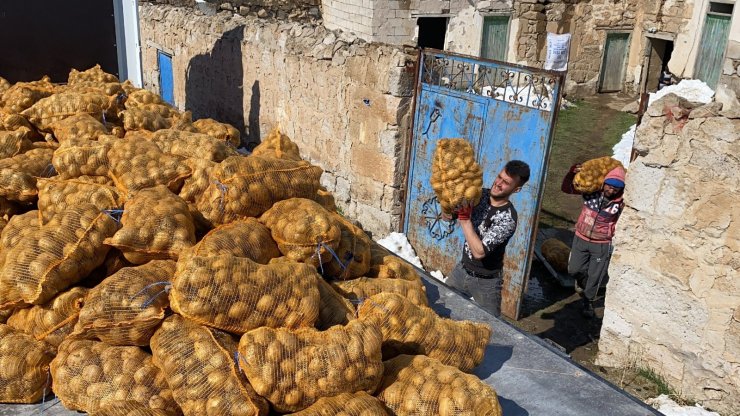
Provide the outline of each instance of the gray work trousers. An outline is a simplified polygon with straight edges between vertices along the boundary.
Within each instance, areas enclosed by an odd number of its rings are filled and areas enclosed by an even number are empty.
[[[582,274],[586,276],[585,284],[583,288],[583,293],[584,297],[591,301],[595,299],[602,282],[607,275],[611,254],[611,243],[595,243],[587,241],[575,236],[573,240],[568,266],[568,273],[578,281],[578,274]]]
[[[472,297],[475,302],[484,309],[493,315],[499,317],[500,313],[502,282],[502,274],[500,270],[496,272],[495,276],[491,278],[481,278],[473,276],[466,272],[460,263],[458,263],[447,278],[445,283],[449,286],[453,287],[466,296]]]

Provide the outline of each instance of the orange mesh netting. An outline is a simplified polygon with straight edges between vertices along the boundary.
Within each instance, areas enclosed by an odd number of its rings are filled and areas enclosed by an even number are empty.
[[[94,337],[111,345],[132,345],[147,346],[152,335],[165,317],[165,313],[169,303],[164,284],[173,278],[176,262],[155,260],[141,266],[123,268],[107,278],[91,290],[79,315],[79,319],[75,328],[75,335],[81,335],[87,338]]]
[[[321,398],[362,391],[373,393],[380,382],[383,370],[381,358],[381,335],[376,325],[351,320],[346,326],[336,326],[322,332],[312,328],[293,330],[285,328],[258,328],[243,335],[239,344],[239,364],[256,392],[267,399],[278,412],[293,412],[305,409]]]
[[[205,218],[214,224],[223,224],[241,217],[257,217],[273,206],[275,202],[294,197],[311,198],[316,194],[322,170],[306,162],[275,159],[267,159],[254,156],[245,157],[235,156],[226,159],[213,169],[211,182],[205,192],[197,202],[198,210],[204,214]]]
[[[464,202],[469,202],[476,206],[480,200],[482,191],[482,180],[483,172],[481,167],[476,161],[472,146],[467,140],[460,138],[453,139],[442,139],[438,141],[433,157],[431,183],[443,212],[450,214]]]
[[[350,301],[342,296],[333,289],[331,285],[322,279],[319,279],[320,306],[319,307],[319,317],[316,323],[316,329],[324,330],[336,325],[345,325],[354,318],[355,308]]]
[[[81,93],[92,92],[106,95],[107,96],[116,96],[121,95],[120,100],[123,100],[123,95],[125,92],[121,84],[117,82],[108,82],[102,83],[94,81],[81,81],[72,85],[60,86],[57,88],[57,92],[67,91],[72,92],[77,92]]]
[[[541,250],[542,254],[548,262],[552,265],[554,269],[562,273],[567,273],[570,254],[570,248],[563,242],[555,238],[549,238],[542,243]]]
[[[108,159],[108,152],[111,147],[111,142],[104,142],[85,140],[69,140],[65,142],[53,153],[52,164],[60,179],[70,179],[85,175],[96,176],[107,176],[109,171],[110,163]]]
[[[54,392],[66,408],[92,413],[111,402],[126,401],[134,401],[172,416],[181,414],[162,373],[153,363],[151,355],[138,347],[128,346],[111,346],[97,341],[76,339],[69,336],[60,346],[56,357],[51,363],[51,370]]]
[[[415,305],[423,306],[427,306],[428,304],[425,288],[421,280],[386,279],[382,278],[361,278],[345,281],[336,281],[331,283],[334,289],[343,296],[358,304],[365,299],[380,293],[394,293],[404,297]]]
[[[60,144],[70,140],[97,140],[100,135],[109,133],[106,127],[97,119],[86,113],[76,114],[56,122],[51,125],[51,129],[55,138]]]
[[[212,119],[199,119],[192,123],[193,127],[199,132],[210,136],[219,140],[230,144],[235,147],[240,146],[240,132],[234,127],[229,124],[219,122]]]
[[[121,219],[122,228],[104,242],[121,250],[127,260],[135,264],[142,264],[154,259],[177,259],[180,251],[194,245],[196,240],[194,224],[186,202],[171,192],[165,185],[159,185],[154,187],[141,190],[127,201]]]
[[[260,144],[255,147],[252,152],[253,155],[258,156],[300,161],[301,159],[298,146],[286,135],[280,132],[279,128],[276,127],[262,140]]]
[[[277,202],[259,218],[270,230],[273,238],[281,252],[290,259],[299,262],[303,262],[317,266],[333,259],[333,251],[338,247],[341,235],[341,230],[329,212],[320,205],[312,200],[301,198],[293,198]]]
[[[4,131],[0,130],[0,159],[10,158],[19,154],[31,148],[31,142],[25,137],[27,136],[26,132],[22,130],[14,131]]]
[[[8,252],[20,242],[37,231],[40,227],[39,216],[39,212],[35,210],[26,213],[12,216],[0,235],[0,268],[4,263]],[[0,287],[4,283],[0,281]]]
[[[37,184],[38,190],[38,207],[42,224],[46,224],[54,217],[61,214],[70,207],[74,207],[88,202],[101,210],[107,210],[123,207],[124,198],[115,187],[74,180],[59,180],[51,177],[50,179],[38,179]]]
[[[575,176],[573,180],[574,188],[580,192],[587,193],[598,191],[602,186],[606,176],[611,170],[617,167],[623,167],[621,162],[608,156],[592,159],[583,163],[580,170]]]
[[[30,334],[37,340],[46,342],[57,348],[61,343],[72,331],[86,295],[89,289],[79,287],[75,287],[58,295],[45,305],[37,305],[30,308],[17,310],[8,320],[7,325]]]
[[[130,86],[125,83],[122,86],[127,93],[128,94],[124,105],[126,109],[130,109],[140,107],[149,104],[160,104],[165,105],[166,103],[159,95],[144,89],[140,89],[133,87],[133,91]]]
[[[85,113],[89,114],[98,120],[102,121],[103,115],[111,105],[111,98],[103,94],[90,92],[86,93],[68,92],[61,92],[39,100],[32,106],[21,113],[32,124],[42,131],[51,132],[51,128],[52,124],[65,118],[81,113]]]
[[[440,317],[430,308],[416,305],[400,295],[391,293],[382,293],[366,299],[358,309],[358,316],[360,320],[372,322],[380,326],[383,336],[383,356],[393,356],[397,354],[421,354],[440,360],[443,364],[452,365],[464,371],[470,371],[482,361],[492,332],[491,328],[486,324],[468,321],[456,321]]]
[[[386,409],[383,403],[376,398],[364,392],[356,393],[343,393],[333,397],[325,397],[318,400],[312,405],[304,410],[291,414],[294,416],[377,416],[390,415]]]
[[[9,218],[13,216],[22,209],[18,203],[7,200],[5,197],[0,197],[0,217]]]
[[[0,403],[34,403],[39,401],[51,391],[51,381],[49,373],[49,365],[55,354],[55,348],[46,342],[36,340],[32,336],[4,324],[0,324]]]
[[[6,79],[2,77],[0,77],[0,97],[2,97],[2,95],[12,84]]]
[[[173,315],[166,320],[152,338],[151,345],[155,363],[163,372],[176,400],[185,416],[216,415],[222,416],[239,415],[267,415],[269,408],[267,402],[256,394],[254,390],[239,369],[233,355],[237,348],[237,342],[227,334],[192,322],[177,315]]]
[[[272,259],[281,255],[276,244],[272,239],[270,232],[265,226],[252,217],[219,226],[209,232],[189,251],[188,255],[204,257],[228,254],[238,257],[245,257],[261,264],[266,264]]]
[[[95,66],[83,71],[72,68],[68,76],[68,84],[73,85],[85,82],[108,83],[118,83],[119,79],[114,75],[103,71],[100,65],[96,64]]]
[[[228,157],[238,155],[235,149],[224,142],[205,134],[188,132],[178,130],[167,129],[154,132],[149,139],[151,141],[158,145],[163,152],[169,153],[187,158],[194,158],[207,159],[216,162],[220,162]]]
[[[10,113],[18,114],[34,105],[38,101],[55,93],[56,86],[50,82],[49,76],[44,76],[41,80],[29,82],[18,82],[7,89],[2,95],[3,110]]]
[[[429,415],[452,416],[502,416],[502,411],[495,390],[473,375],[467,374],[454,367],[442,364],[437,360],[424,356],[402,355],[384,362],[385,367],[382,384],[378,389],[376,396],[397,416],[424,416]]]
[[[143,404],[133,401],[122,400],[124,401],[109,401],[102,405],[95,411],[88,414],[91,416],[168,416],[167,412],[157,409],[151,409],[147,404]]]
[[[15,288],[24,302],[35,304],[44,304],[61,291],[82,279],[103,262],[110,247],[103,244],[103,240],[114,233],[118,226],[115,220],[92,205],[83,204],[72,208],[57,216],[37,231],[21,240],[16,246],[9,250],[0,277],[1,289]],[[16,301],[19,299],[9,299],[6,290],[0,290],[0,298],[4,301]]]
[[[236,257],[231,254],[208,257],[189,257],[178,262],[176,273],[170,294],[171,307],[176,312],[199,323],[238,334],[263,326],[295,328],[313,326],[318,317],[319,305],[318,276],[313,268],[307,265],[291,263],[261,265],[247,258]]]
[[[335,251],[336,257],[332,256],[333,257],[330,261],[323,265],[324,275],[332,278],[341,280],[352,279],[364,275],[369,271],[371,260],[370,248],[372,241],[365,233],[362,229],[353,224],[341,215],[336,213],[330,213],[331,217],[341,230],[341,237]]]
[[[10,200],[24,202],[32,201],[37,195],[36,178],[51,170],[51,162],[54,149],[33,149],[26,152],[7,159],[0,160],[0,195]]]
[[[388,250],[373,241],[370,246],[371,254],[371,263],[370,268],[366,274],[367,277],[372,277],[392,279],[399,279],[416,281],[420,280],[420,277],[412,265],[398,256],[391,254]]]
[[[40,139],[41,137],[39,133],[35,129],[28,121],[26,118],[18,114],[4,112],[0,110],[0,130],[7,131],[14,131],[22,135],[22,137],[31,140]]]
[[[337,208],[333,194],[327,190],[322,186],[320,186],[316,194],[311,198],[325,208],[328,211],[332,212],[336,212]]]
[[[110,170],[109,175],[113,180],[117,187],[127,193],[131,193],[158,185],[165,185],[173,192],[178,193],[183,182],[191,173],[190,168],[183,162],[183,158],[162,152],[157,145],[142,138],[129,138],[112,142],[108,157],[110,164]]]
[[[190,203],[195,203],[203,194],[210,184],[210,179],[212,170],[217,164],[211,160],[195,158],[189,158],[183,162],[191,169],[192,173],[184,182],[179,194],[181,198]]]
[[[118,113],[118,117],[122,120],[123,126],[126,131],[133,131],[140,130],[155,131],[163,129],[170,129],[173,125],[174,119],[162,117],[159,113],[142,108],[132,108]]]
[[[106,176],[102,176],[83,175],[73,179],[77,181],[91,184],[106,185],[114,187],[114,183],[110,178]]]

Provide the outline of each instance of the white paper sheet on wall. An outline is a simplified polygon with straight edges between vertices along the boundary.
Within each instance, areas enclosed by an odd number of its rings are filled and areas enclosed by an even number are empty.
[[[548,70],[563,71],[567,71],[571,34],[561,34],[547,33],[547,51],[544,69]]]

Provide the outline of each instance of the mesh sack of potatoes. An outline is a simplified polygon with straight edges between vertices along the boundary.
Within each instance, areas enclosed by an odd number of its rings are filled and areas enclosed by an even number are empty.
[[[363,230],[350,222],[341,215],[336,213],[330,212],[330,216],[339,228],[341,232],[341,236],[333,255],[329,262],[323,264],[323,275],[335,279],[343,280],[350,279],[365,275],[369,270],[371,258],[370,247],[372,241]]]
[[[164,185],[159,185],[154,187],[141,190],[127,201],[121,220],[122,228],[116,232],[114,236],[105,240],[105,243],[121,250],[127,260],[135,264],[142,264],[154,259],[170,259],[177,260],[180,251],[193,246],[196,240],[194,224],[187,203],[178,196],[174,194]]]
[[[482,191],[482,169],[476,161],[472,146],[467,140],[460,138],[453,139],[442,139],[438,141],[433,157],[431,182],[434,192],[438,199],[443,212],[450,214],[465,201],[470,202],[477,205],[480,200]]]
[[[102,93],[107,96],[121,96],[117,99],[123,101],[125,92],[121,84],[117,82],[104,82],[102,83],[94,81],[81,81],[74,84],[68,84],[57,89],[57,91],[88,92]]]
[[[134,267],[124,267],[105,279],[91,290],[79,315],[79,319],[74,329],[74,334],[88,339],[96,338],[110,345],[148,346],[151,337],[165,317],[169,302],[166,292],[166,285],[172,279],[175,269],[175,261],[155,260],[143,265]]]
[[[30,150],[7,159],[0,160],[0,195],[10,200],[21,202],[28,202],[34,200],[38,193],[36,185],[36,178],[51,170],[51,163],[54,149],[45,149],[41,148]]]
[[[6,112],[18,114],[31,107],[37,102],[42,99],[51,96],[55,91],[57,87],[51,83],[49,76],[44,76],[41,80],[26,82],[19,82],[13,85],[5,91],[2,95],[3,108]]]
[[[6,256],[9,251],[23,240],[37,231],[40,227],[39,213],[36,209],[22,214],[14,215],[10,218],[0,234],[0,268],[4,265]]]
[[[299,161],[301,160],[298,146],[286,135],[281,132],[278,128],[274,128],[252,151],[252,155],[267,157]]]
[[[570,247],[560,240],[555,238],[549,238],[542,243],[541,252],[547,261],[557,271],[563,273],[567,273],[570,254]]]
[[[9,326],[4,324],[0,324],[0,403],[24,403],[28,404],[38,402],[51,391],[51,381],[49,371],[49,366],[55,354],[55,348],[46,342],[37,340],[32,336]]]
[[[295,328],[313,326],[318,317],[319,305],[318,276],[313,268],[307,265],[291,263],[261,265],[247,258],[228,255],[201,257],[191,256],[179,261],[170,293],[171,308],[179,314],[202,324],[238,334],[262,326]]]
[[[146,140],[147,139],[131,138],[112,142],[108,157],[110,165],[109,175],[119,189],[128,194],[158,185],[165,185],[173,192],[178,193],[185,179],[191,174],[190,168],[183,162],[183,158],[162,152],[157,145]]]
[[[12,84],[6,79],[2,77],[0,77],[0,98],[4,92],[11,87]]]
[[[178,315],[174,315],[166,319],[151,339],[151,347],[155,364],[160,368],[173,392],[173,396],[185,416],[211,415],[216,416],[245,415],[267,415],[269,408],[268,403],[257,395],[234,360],[237,343],[229,334],[197,324]]]
[[[213,168],[211,182],[197,202],[197,207],[207,220],[216,225],[226,223],[241,217],[258,217],[279,201],[294,197],[305,198],[312,198],[317,192],[322,169],[304,161],[295,161],[275,159],[269,159],[253,156],[246,157],[234,156],[226,159]]]
[[[239,364],[257,393],[268,400],[276,411],[283,412],[293,412],[305,409],[321,398],[362,391],[373,394],[380,381],[383,371],[381,352],[381,334],[376,325],[355,320],[344,326],[336,326],[324,331],[308,328],[293,330],[286,328],[260,328],[244,333],[239,343]]]
[[[89,203],[101,210],[108,210],[122,207],[124,202],[123,196],[115,187],[76,180],[61,180],[53,178],[41,178],[37,180],[38,194],[38,208],[42,224],[46,224],[54,217],[61,214],[69,208],[85,203]]]
[[[276,243],[281,253],[292,260],[318,266],[333,259],[332,253],[339,245],[341,237],[341,230],[336,221],[329,212],[317,203],[309,199],[301,198],[291,198],[277,202],[260,217],[260,221],[269,228],[273,239]]]
[[[345,281],[335,281],[330,284],[337,292],[351,301],[359,304],[364,300],[380,293],[395,293],[407,299],[415,305],[422,306],[428,306],[428,302],[424,285],[420,280],[387,279],[377,278],[368,278],[364,277]]]
[[[587,193],[595,192],[601,189],[606,176],[612,169],[623,166],[619,161],[608,156],[592,159],[583,163],[579,172],[574,176],[573,183],[575,189],[580,192]]]
[[[4,197],[0,197],[0,218],[10,218],[18,212],[22,210],[20,205],[16,202],[10,201]]]
[[[60,144],[73,139],[82,140],[97,140],[101,134],[109,134],[104,124],[89,114],[85,113],[81,113],[63,119],[56,122],[51,125],[51,129],[54,136]]]
[[[53,167],[61,179],[70,179],[85,175],[96,176],[107,176],[109,171],[110,165],[108,157],[108,152],[111,147],[111,143],[87,140],[69,140],[61,144],[59,148],[54,151],[52,162]]]
[[[391,357],[398,354],[421,354],[440,360],[443,364],[452,365],[464,371],[470,371],[482,361],[492,332],[491,327],[485,324],[469,321],[456,321],[440,317],[430,308],[416,305],[402,296],[394,293],[382,293],[368,298],[358,307],[358,316],[360,320],[372,322],[380,327],[383,335],[383,349],[384,357]]]
[[[316,194],[311,198],[325,208],[328,211],[333,212],[337,212],[337,206],[333,194],[324,187],[320,186]]]
[[[130,400],[122,400],[118,401],[109,401],[99,407],[96,411],[89,413],[89,416],[168,416],[167,412],[157,409],[153,409],[149,408],[148,404],[144,404]]]
[[[73,179],[76,181],[90,184],[105,185],[114,187],[114,183],[109,177],[105,176],[82,175]]]
[[[9,131],[17,131],[23,133],[23,137],[32,140],[40,139],[41,135],[36,132],[35,128],[30,124],[26,118],[19,114],[5,112],[0,110],[0,130]]]
[[[151,354],[136,346],[111,346],[101,342],[68,337],[60,346],[56,356],[51,363],[51,370],[53,391],[67,409],[93,413],[113,401],[134,401],[172,416],[181,414],[162,373],[153,363]]]
[[[502,416],[502,410],[495,390],[474,375],[467,374],[452,366],[446,365],[433,358],[423,356],[402,355],[384,362],[383,380],[375,395],[397,416],[424,416],[428,415],[451,416]]]
[[[314,326],[320,330],[325,330],[336,325],[345,325],[354,318],[356,310],[351,302],[340,294],[327,282],[323,279],[318,279],[319,284],[318,287],[320,296],[319,315],[318,320]]]
[[[103,94],[90,92],[86,93],[68,92],[61,92],[40,100],[32,106],[21,113],[24,116],[28,118],[29,122],[41,131],[50,132],[52,124],[65,118],[81,113],[85,113],[89,114],[95,118],[102,121],[103,115],[109,108],[112,105],[111,98]]]
[[[157,113],[141,108],[132,108],[119,112],[118,115],[119,119],[122,120],[123,126],[126,131],[132,131],[141,130],[154,131],[171,128],[174,120],[163,117]]]
[[[131,88],[132,86],[125,83],[121,86],[127,94],[126,100],[124,104],[125,108],[128,109],[138,108],[144,105],[155,104],[166,105],[166,103],[159,95],[144,89],[139,89],[135,87]]]
[[[195,203],[202,194],[203,194],[210,184],[211,173],[216,164],[216,163],[208,159],[190,158],[183,162],[190,168],[192,173],[190,177],[186,178],[181,189],[179,194],[181,198],[188,202]]]
[[[21,130],[9,131],[0,130],[0,159],[11,158],[27,150],[31,147],[31,142],[26,137],[26,132]]]
[[[216,162],[220,162],[228,157],[238,155],[235,149],[224,142],[205,134],[169,129],[155,131],[149,139],[160,147],[161,151],[188,158],[196,158],[207,159]]]
[[[355,393],[344,393],[331,397],[323,397],[304,410],[297,412],[291,414],[294,416],[377,416],[390,415],[381,401],[365,392],[359,392]]]
[[[102,243],[105,238],[114,234],[118,226],[115,220],[91,204],[80,204],[55,217],[37,231],[25,237],[14,247],[8,251],[3,269],[0,273],[0,281],[17,290],[22,301],[32,304],[43,304],[52,299],[55,295],[86,276],[104,261],[109,247]],[[4,290],[0,292],[0,299],[8,300]]]
[[[86,82],[107,83],[118,83],[119,79],[114,75],[103,71],[100,65],[96,63],[96,65],[86,70],[82,71],[72,68],[68,76],[68,84],[73,85]]]
[[[200,119],[193,122],[192,125],[198,132],[208,135],[223,142],[230,144],[234,147],[238,147],[241,143],[239,130],[229,124],[219,122],[209,118],[207,119]]]
[[[190,250],[188,250],[187,255],[204,257],[228,254],[238,257],[245,257],[261,264],[266,264],[272,259],[281,255],[276,244],[272,239],[269,229],[254,218],[247,218],[221,225],[210,231]]]
[[[421,279],[416,270],[411,264],[399,257],[391,253],[379,244],[372,242],[370,247],[371,253],[370,270],[366,273],[366,277],[370,277],[392,279],[399,279],[417,281]]]
[[[0,323],[6,323],[9,318],[16,310],[17,309],[8,309],[6,310],[0,310]]]
[[[88,289],[80,287],[75,287],[67,291],[60,293],[48,303],[44,305],[37,305],[30,308],[18,309],[7,321],[7,325],[31,335],[37,340],[46,342],[57,348],[61,343],[73,330]]]

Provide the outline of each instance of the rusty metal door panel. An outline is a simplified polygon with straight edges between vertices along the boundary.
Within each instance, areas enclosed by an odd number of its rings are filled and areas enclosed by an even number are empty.
[[[443,138],[462,137],[471,142],[484,172],[484,186],[488,188],[508,160],[517,159],[527,162],[531,168],[531,178],[523,190],[512,197],[512,201],[518,212],[519,222],[516,233],[507,246],[504,274],[503,313],[513,318],[517,317],[530,265],[538,213],[542,194],[554,122],[561,91],[562,77],[559,73],[437,51],[424,50],[420,57],[410,164],[408,175],[404,229],[427,270],[439,269],[447,275],[460,259],[464,237],[457,223],[439,219],[440,208],[430,184],[432,158],[436,141]]]

